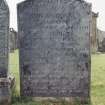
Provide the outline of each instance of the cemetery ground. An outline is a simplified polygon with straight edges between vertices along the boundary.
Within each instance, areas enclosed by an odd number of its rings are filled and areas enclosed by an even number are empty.
[[[92,83],[91,84],[91,94],[92,104],[90,105],[105,105],[105,54],[97,53],[99,54],[93,54],[92,57],[92,63],[91,78]],[[10,72],[14,77],[15,75],[16,80],[16,84],[14,85],[16,85],[13,90],[12,97],[12,105],[59,105],[57,104],[52,104],[49,102],[44,102],[40,103],[38,102],[34,102],[29,98],[21,99],[19,96],[19,70],[18,63],[19,65],[18,54],[18,50],[14,51],[16,52],[10,54],[9,68]],[[67,103],[64,103],[62,100],[62,104],[58,104],[61,105],[67,105]]]

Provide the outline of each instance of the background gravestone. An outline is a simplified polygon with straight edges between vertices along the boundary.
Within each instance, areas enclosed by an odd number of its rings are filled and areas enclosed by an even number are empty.
[[[10,95],[9,82],[7,78],[8,70],[8,47],[9,31],[9,10],[8,6],[5,1],[6,0],[0,0],[0,105],[9,105],[10,103]]]
[[[18,35],[16,31],[12,28],[10,28],[9,31],[9,51],[10,53],[14,53],[15,50],[18,49]]]
[[[8,39],[9,37],[8,38],[9,34],[9,10],[7,5],[5,1],[4,0],[0,0],[0,78],[7,77],[8,67]]]
[[[90,32],[91,10],[91,5],[81,0],[26,0],[26,1],[19,4],[18,7],[18,24],[20,44],[20,63],[21,85],[21,95],[25,96],[48,97],[52,97],[56,96],[61,97],[89,97],[90,89]]]

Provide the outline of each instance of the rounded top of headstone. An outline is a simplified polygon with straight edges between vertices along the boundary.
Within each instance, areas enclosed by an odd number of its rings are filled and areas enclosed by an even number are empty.
[[[27,0],[23,1],[17,4],[19,5],[20,4],[24,4],[26,2],[38,1],[41,2],[40,0]],[[68,2],[77,1],[83,2],[87,4],[92,4],[87,2],[88,1],[82,0],[68,0]],[[60,0],[62,1],[64,0]],[[54,1],[55,1],[56,0],[54,0]]]
[[[35,1],[41,2],[45,0],[25,0],[17,4],[18,6],[22,5],[22,6],[31,2],[37,2]],[[73,2],[77,1],[82,3],[84,5],[88,5],[90,8],[92,4],[84,0],[66,0],[69,2]],[[59,0],[62,1],[64,0]],[[57,0],[53,0],[55,1]],[[6,0],[4,0],[4,1],[5,1]]]
[[[64,4],[67,4],[67,5],[70,4],[70,5],[73,5],[73,4],[78,6],[78,5],[81,5],[81,7],[83,11],[88,14],[90,14],[91,12],[90,11],[91,11],[91,3],[86,2],[85,0],[59,0],[59,2],[64,3]],[[35,5],[35,4],[37,5],[37,4],[39,4],[40,2],[45,2],[45,3],[48,2],[49,0],[25,0],[25,1],[23,1],[17,4],[17,9],[18,11],[21,11],[22,14],[22,11],[23,11],[31,7],[32,5]],[[52,0],[52,1],[58,1],[58,0]],[[68,3],[68,4],[67,3]]]
[[[0,0],[0,9],[5,10],[9,10],[8,4],[7,4],[6,0]]]

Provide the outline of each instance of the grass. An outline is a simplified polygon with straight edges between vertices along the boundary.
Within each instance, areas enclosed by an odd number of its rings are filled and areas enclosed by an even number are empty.
[[[19,62],[18,53],[19,53],[17,49],[15,52],[10,54],[9,57],[9,71],[10,75],[14,76],[16,80],[16,95],[18,95],[19,97],[20,93],[19,95],[20,87],[20,82],[19,77],[20,79],[19,74]]]
[[[105,105],[105,54],[96,54],[92,55],[92,61],[91,68],[92,66],[91,79],[91,93],[92,105]],[[19,78],[19,68],[18,64],[19,66],[18,54],[18,50],[14,51],[16,52],[10,54],[10,58],[9,65],[10,75],[11,73],[14,77],[15,75],[16,81],[16,90],[13,98],[12,105],[59,105],[57,104],[52,104],[44,102],[40,103],[38,102],[34,102],[30,99],[29,98],[27,99],[21,99],[19,96],[19,89],[20,91],[19,83],[20,85]],[[63,103],[62,103],[62,105],[68,105]]]
[[[92,72],[91,76],[92,74],[91,79],[92,82],[91,87],[92,91],[91,92],[92,101],[93,105],[105,105],[105,54],[94,54],[96,55],[92,55]]]

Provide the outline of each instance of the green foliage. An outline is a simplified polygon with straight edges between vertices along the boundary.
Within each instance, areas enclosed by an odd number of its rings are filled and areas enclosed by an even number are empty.
[[[91,67],[92,65],[91,78],[92,83],[91,86],[91,98],[92,100],[91,105],[105,105],[105,54],[95,54],[93,55],[92,56],[92,63]],[[55,103],[51,104],[53,103],[48,101],[46,102],[47,101],[43,102],[35,102],[31,100],[33,99],[29,98],[21,98],[19,97],[20,93],[19,95],[20,88],[19,73],[19,63],[18,54],[18,50],[16,50],[15,53],[11,53],[10,56],[9,66],[10,74],[13,74],[11,75],[15,76],[16,80],[16,88],[14,92],[13,93],[12,101],[12,105],[72,105],[68,103],[63,100],[62,100],[60,104]],[[78,101],[74,104],[79,105],[80,105],[80,104]]]

